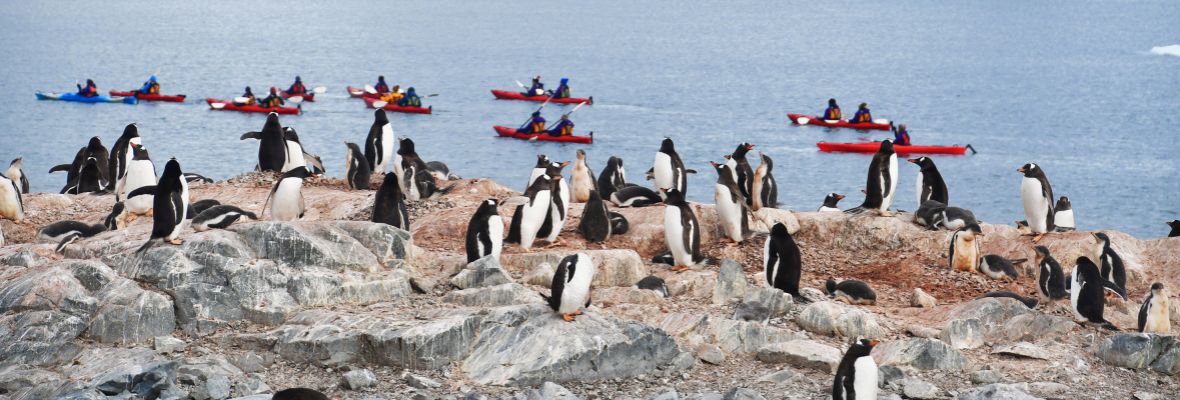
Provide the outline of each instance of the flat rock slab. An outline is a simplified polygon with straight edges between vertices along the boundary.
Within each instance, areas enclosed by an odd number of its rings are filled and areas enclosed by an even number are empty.
[[[917,338],[902,339],[886,341],[874,348],[871,354],[879,365],[910,366],[922,370],[960,370],[966,367],[966,359],[963,354],[937,339]]]
[[[1052,354],[1043,348],[1027,342],[1019,342],[1017,343],[997,346],[992,350],[992,354],[1009,355],[1019,357],[1045,360],[1049,360],[1053,358]]]
[[[834,374],[841,359],[840,350],[819,342],[808,340],[793,340],[785,342],[770,344],[758,350],[756,358],[761,361],[769,363],[783,363],[802,368],[808,368]]]

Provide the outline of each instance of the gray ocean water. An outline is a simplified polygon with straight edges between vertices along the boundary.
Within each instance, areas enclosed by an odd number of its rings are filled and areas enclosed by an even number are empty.
[[[346,98],[345,85],[372,84],[381,73],[393,84],[415,87],[435,109],[434,116],[391,114],[396,133],[414,138],[424,159],[446,161],[458,176],[492,178],[521,190],[537,153],[572,160],[576,148],[585,148],[596,171],[611,154],[626,159],[630,181],[641,181],[663,136],[673,137],[686,163],[702,172],[689,178],[690,199],[712,203],[715,175],[707,165],[746,140],[773,157],[783,207],[814,211],[828,192],[845,193],[847,208],[860,202],[869,155],[818,153],[814,142],[877,140],[887,134],[790,125],[786,112],[820,113],[828,97],[838,98],[849,116],[858,102],[869,102],[875,116],[909,124],[915,144],[973,144],[979,155],[934,158],[948,183],[952,204],[972,209],[983,220],[999,224],[1021,219],[1019,165],[1036,161],[1045,169],[1057,194],[1071,197],[1080,229],[1117,229],[1143,238],[1166,234],[1165,220],[1180,217],[1177,126],[1180,122],[1180,57],[1150,54],[1150,48],[1180,43],[1180,9],[1175,1],[1037,1],[961,2],[957,1],[707,2],[684,1],[302,2],[255,0],[247,2],[6,2],[0,9],[0,94],[0,161],[22,156],[35,191],[59,191],[66,177],[46,173],[97,134],[109,147],[129,122],[136,122],[155,161],[176,157],[185,170],[223,179],[252,169],[256,161],[256,143],[238,141],[239,134],[260,128],[265,116],[211,111],[199,99],[239,95],[244,87],[287,86],[298,73],[309,86],[327,86],[329,91],[304,107],[305,115],[281,119],[298,130],[307,150],[322,156],[332,176],[343,174],[344,140],[362,143],[373,117],[360,100]],[[537,73],[551,86],[568,76],[576,96],[594,95],[596,104],[573,115],[579,131],[595,131],[591,147],[496,138],[493,124],[520,124],[538,104],[493,100],[488,89],[510,89]],[[33,92],[73,90],[75,80],[95,79],[101,91],[134,88],[158,70],[165,94],[189,94],[189,103],[81,104],[34,100]],[[897,207],[913,210],[916,167],[902,163]],[[544,114],[553,120],[565,107],[548,105]]]

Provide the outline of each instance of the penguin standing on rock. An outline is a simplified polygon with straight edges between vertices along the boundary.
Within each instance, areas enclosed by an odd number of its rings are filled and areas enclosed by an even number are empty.
[[[666,243],[671,253],[674,263],[673,270],[678,272],[686,270],[698,264],[702,259],[700,252],[700,226],[694,212],[685,199],[683,193],[676,189],[662,189],[665,199],[665,209],[664,222]]]
[[[1044,234],[1055,230],[1053,195],[1052,188],[1042,168],[1034,163],[1029,163],[1016,170],[1024,175],[1021,186],[1021,199],[1027,222],[1031,234],[1036,235],[1034,242],[1039,241]]]
[[[242,217],[244,217],[254,220],[258,219],[256,214],[231,205],[216,205],[203,210],[192,219],[192,226],[195,232],[202,232],[211,229],[223,229],[229,226]]]
[[[838,283],[833,279],[828,279],[825,284],[825,288],[829,297],[837,301],[841,301],[850,304],[875,305],[877,297],[875,293],[868,284],[862,281],[853,279],[846,280]]]
[[[1062,269],[1058,261],[1053,258],[1048,248],[1044,246],[1035,246],[1035,260],[1038,269],[1037,284],[1038,293],[1041,299],[1048,301],[1053,301],[1066,298],[1069,294],[1066,289],[1066,280]]]
[[[383,109],[377,109],[374,114],[374,122],[371,127],[365,142],[365,148],[364,155],[372,171],[379,174],[384,174],[390,169],[389,162],[393,155],[393,150],[394,134],[386,113]]]
[[[753,170],[748,161],[747,157],[748,152],[754,148],[754,145],[749,143],[740,143],[730,157],[726,164],[730,167],[735,182],[747,205],[752,205],[754,174]]]
[[[1156,281],[1152,286],[1140,309],[1138,316],[1138,332],[1145,333],[1151,333],[1170,334],[1170,324],[1169,301],[1167,291],[1162,283]]]
[[[1061,196],[1058,200],[1054,209],[1054,222],[1056,226],[1056,231],[1061,232],[1074,231],[1076,228],[1074,217],[1074,213],[1069,199],[1065,196]]]
[[[402,190],[407,200],[414,201],[432,198],[436,194],[444,194],[450,191],[451,187],[439,189],[427,164],[416,152],[414,142],[409,138],[401,138],[394,163],[395,173],[400,179]]]
[[[126,198],[125,203],[130,220],[134,220],[137,215],[144,215],[152,212],[153,198],[149,195],[138,196],[133,199],[128,197],[129,193],[141,187],[156,185],[156,174],[154,165],[147,150],[144,146],[132,143],[131,158],[125,168],[124,173],[121,197]]]
[[[9,219],[15,222],[21,222],[24,218],[24,212],[22,195],[18,183],[12,180],[3,174],[0,174],[0,218]]]
[[[553,310],[561,315],[566,322],[573,322],[576,316],[583,314],[582,308],[589,307],[591,301],[590,294],[591,284],[596,268],[589,256],[584,253],[579,253],[565,257],[561,260],[554,275],[551,285],[551,296],[542,296]]]
[[[467,262],[470,263],[489,255],[498,262],[502,251],[504,235],[504,226],[502,218],[498,212],[498,202],[494,199],[487,199],[481,203],[469,222],[466,234],[466,246]]]
[[[1112,330],[1119,329],[1103,318],[1105,302],[1104,290],[1111,290],[1126,300],[1126,295],[1124,290],[1113,283],[1103,278],[1099,272],[1098,268],[1088,257],[1077,257],[1075,266],[1071,275],[1070,292],[1071,307],[1077,322],[1087,321]]]
[[[6,173],[8,178],[17,183],[22,194],[28,194],[30,185],[26,175],[23,171],[23,158],[18,157],[12,161]]]
[[[186,221],[189,205],[189,192],[187,182],[183,179],[180,164],[173,158],[168,161],[157,184],[153,186],[144,186],[128,193],[128,201],[138,196],[149,194],[153,196],[153,226],[150,238],[137,252],[142,252],[148,249],[154,242],[165,241],[174,245],[179,245],[184,242],[178,237]]]
[[[918,157],[920,158],[906,160],[920,167],[917,179],[917,200],[919,208],[926,200],[933,200],[938,201],[944,204],[949,204],[948,197],[948,191],[944,181],[933,160],[928,157]]]
[[[264,204],[264,214],[268,202],[270,206],[272,220],[279,221],[291,221],[303,218],[305,211],[305,202],[301,190],[305,179],[314,176],[307,167],[293,169],[283,174],[272,188]]]
[[[979,263],[982,255],[980,252],[980,240],[983,235],[979,224],[971,224],[961,228],[951,235],[948,260],[950,269],[956,271],[979,272]]]
[[[671,138],[664,138],[660,148],[656,154],[652,169],[649,172],[649,179],[654,179],[655,187],[659,195],[666,200],[667,190],[675,190],[682,194],[686,194],[687,190],[687,174],[695,171],[686,169],[683,162],[675,149],[674,144]]]
[[[584,203],[589,201],[591,191],[596,191],[596,180],[591,169],[587,166],[585,150],[578,149],[576,153],[576,161],[571,172],[570,185],[571,187],[572,201],[578,203]]]
[[[760,152],[759,154],[761,162],[757,169],[754,170],[754,175],[752,187],[752,210],[756,211],[762,208],[777,208],[777,184],[772,173],[773,167],[773,160],[765,154]]]
[[[1096,260],[1100,260],[1101,264],[1101,275],[1104,279],[1112,282],[1125,291],[1126,289],[1126,273],[1124,264],[1118,253],[1113,250],[1110,239],[1105,233],[1097,232],[1092,235],[1097,241],[1096,251],[1095,252],[1097,256]]]
[[[986,255],[980,258],[979,267],[980,272],[992,279],[998,280],[1003,279],[1015,280],[1020,276],[1014,265],[1022,263],[1028,259],[1009,260],[999,255]]]
[[[844,211],[848,213],[858,214],[865,211],[875,210],[881,215],[885,216],[889,215],[888,209],[892,204],[895,194],[898,173],[897,158],[892,142],[887,139],[881,141],[878,152],[874,155],[868,170],[864,201],[860,206]]]
[[[801,299],[799,291],[799,282],[801,274],[801,253],[795,241],[784,224],[776,223],[772,228],[764,246],[763,256],[764,270],[767,286],[773,287],[790,294],[797,299]]]
[[[621,189],[627,185],[625,175],[625,171],[622,159],[612,155],[608,160],[606,165],[598,176],[596,188],[603,199],[610,199],[614,192]]]
[[[141,145],[141,139],[138,133],[138,129],[136,124],[132,123],[127,125],[121,135],[116,141],[110,150],[108,162],[108,177],[114,184],[114,189],[116,196],[116,201],[121,201],[125,199],[125,195],[128,191],[123,190],[126,171],[129,164],[134,154],[134,146]]]
[[[383,181],[375,196],[372,217],[373,222],[383,223],[403,230],[410,231],[410,223],[409,216],[405,202],[405,197],[400,188],[396,174],[392,173],[386,173]]]
[[[519,242],[524,252],[530,252],[539,231],[547,219],[548,212],[551,208],[553,193],[556,188],[556,181],[547,174],[541,174],[529,187],[524,194],[527,199],[527,203],[518,208],[516,212],[519,217]],[[514,214],[514,226],[517,218]],[[511,231],[509,237],[513,236]]]
[[[356,190],[369,189],[372,171],[367,159],[357,144],[349,142],[345,142],[347,150],[346,157],[346,172],[345,170],[346,181],[350,189]]]
[[[715,185],[715,203],[722,231],[722,240],[727,240],[741,244],[749,230],[748,225],[748,208],[746,199],[738,185],[733,179],[733,173],[729,165],[710,162],[718,174],[718,179]]]
[[[267,119],[261,132],[247,132],[240,137],[240,140],[253,139],[259,140],[258,164],[258,170],[263,171],[270,171],[282,173],[282,169],[287,160],[287,146],[284,137],[284,130],[281,124],[277,113],[273,112],[267,115]]]
[[[578,228],[579,231],[586,240],[595,243],[602,243],[609,239],[612,233],[612,229],[614,224],[613,217],[606,205],[599,195],[597,191],[591,190],[588,194],[589,197],[585,204]]]
[[[838,207],[838,202],[846,197],[844,195],[838,194],[833,192],[828,194],[825,198],[823,203],[817,211],[820,212],[842,212]]]
[[[852,344],[844,355],[838,366],[832,388],[832,400],[877,400],[878,384],[878,368],[871,354],[872,349],[881,342],[877,340],[860,339]]]
[[[538,232],[538,236],[545,236],[546,240],[550,246],[557,245],[559,236],[568,217],[568,213],[570,196],[570,188],[564,179],[561,179],[563,168],[570,164],[567,162],[551,162],[547,168],[546,175],[553,179],[554,183],[554,190],[551,197],[551,207],[546,217],[546,221]]]
[[[281,172],[286,172],[293,169],[307,166],[307,156],[299,139],[297,132],[291,127],[283,127],[285,153],[285,157]]]

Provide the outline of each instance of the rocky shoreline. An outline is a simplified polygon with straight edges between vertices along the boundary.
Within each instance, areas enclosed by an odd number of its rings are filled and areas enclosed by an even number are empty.
[[[35,243],[35,228],[62,219],[101,223],[113,201],[109,195],[26,194],[27,222],[1,221],[7,242],[0,252],[0,398],[268,398],[275,390],[304,385],[344,399],[455,398],[727,398],[827,398],[835,365],[851,339],[860,334],[884,341],[872,354],[881,366],[882,393],[893,398],[1167,398],[1180,392],[1180,343],[1171,336],[1132,333],[1138,307],[1152,281],[1180,288],[1180,238],[1143,240],[1107,230],[1127,267],[1131,302],[1112,301],[1106,315],[1123,333],[1075,323],[1065,303],[1026,307],[1015,299],[975,298],[992,290],[1008,290],[1035,297],[1034,281],[1025,270],[1011,283],[946,268],[947,233],[918,228],[908,214],[880,217],[762,209],[751,228],[766,233],[768,222],[786,223],[803,252],[805,300],[763,287],[760,236],[736,246],[720,244],[712,204],[692,204],[702,226],[702,251],[719,263],[678,273],[649,260],[663,250],[663,206],[615,209],[630,221],[631,230],[600,245],[586,242],[575,232],[582,205],[573,204],[560,245],[524,253],[506,246],[502,259],[465,263],[462,232],[480,200],[500,198],[502,215],[510,216],[514,191],[485,179],[458,180],[448,196],[410,204],[412,233],[368,222],[374,191],[350,191],[338,180],[316,179],[306,184],[307,215],[299,222],[244,221],[223,230],[182,233],[182,246],[157,246],[139,255],[133,253],[149,235],[150,218],[73,243],[58,255],[51,243]],[[558,259],[577,250],[589,254],[598,266],[590,310],[573,324],[564,322],[541,302]],[[192,185],[193,200],[211,198],[259,211],[274,177],[248,173],[227,182]],[[872,284],[879,296],[875,306],[851,306],[829,301],[816,289],[832,278],[857,278]],[[1032,259],[1033,245],[1012,226],[984,224],[983,253]],[[1089,251],[1093,242],[1088,232],[1050,234],[1042,241],[1063,264]],[[753,301],[771,310],[768,322],[734,320],[736,304]],[[648,274],[666,279],[669,297],[632,287]],[[1174,299],[1172,321],[1180,321]]]

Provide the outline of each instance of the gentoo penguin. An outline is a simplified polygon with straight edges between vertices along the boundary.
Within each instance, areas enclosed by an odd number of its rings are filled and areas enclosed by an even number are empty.
[[[518,208],[516,213],[520,215],[519,232],[520,244],[524,251],[529,252],[541,227],[545,222],[552,205],[552,197],[557,185],[553,178],[546,174],[541,174],[528,188],[523,195],[528,198],[527,203]]]
[[[920,157],[913,159],[907,159],[908,162],[919,166],[918,177],[917,175],[916,186],[917,201],[919,208],[926,200],[934,200],[948,205],[948,191],[944,181],[933,160],[927,157]]]
[[[23,158],[18,157],[11,162],[7,172],[7,177],[18,184],[22,194],[28,194],[30,185],[26,175],[23,172]]]
[[[187,182],[182,178],[182,172],[179,163],[173,158],[168,161],[157,184],[153,186],[145,186],[128,193],[128,201],[138,196],[149,194],[153,196],[153,226],[150,238],[137,252],[142,252],[146,250],[156,241],[166,241],[177,246],[183,242],[178,237],[187,219],[189,203],[189,194]]]
[[[873,157],[868,170],[864,201],[860,206],[844,211],[848,213],[857,213],[874,210],[883,215],[888,215],[888,209],[892,204],[896,187],[898,170],[896,152],[895,154],[891,140],[886,139],[881,141],[879,150]]]
[[[116,202],[112,208],[112,210],[104,220],[104,226],[109,230],[116,230],[124,228],[127,226],[126,218],[127,214],[123,202]]]
[[[673,142],[671,138],[664,138],[660,148],[656,154],[651,172],[650,178],[654,179],[657,192],[661,198],[666,198],[667,192],[659,189],[669,190],[673,189],[684,195],[687,190],[687,175],[688,171],[685,167],[681,159],[675,150]]]
[[[1027,308],[1031,309],[1035,308],[1039,301],[1035,298],[1027,297],[1008,291],[992,291],[994,292],[989,292],[979,297],[980,298],[985,298],[989,297],[994,298],[1011,298],[1022,302]]]
[[[590,190],[583,211],[578,227],[578,230],[586,240],[595,243],[602,243],[609,239],[612,233],[613,222],[612,217],[605,203],[596,190]]]
[[[627,185],[625,175],[625,171],[622,159],[612,155],[608,160],[606,165],[598,176],[596,187],[603,199],[610,199],[613,193]]]
[[[639,186],[626,186],[620,188],[609,196],[612,203],[619,207],[642,207],[659,203],[663,201],[661,197],[654,191],[645,187]]]
[[[773,167],[773,160],[765,154],[760,152],[759,154],[761,162],[757,169],[754,170],[754,174],[752,186],[752,210],[756,211],[762,208],[777,208],[777,183],[772,173]]]
[[[185,181],[191,184],[193,183],[210,184],[215,181],[212,179],[196,173],[184,173],[183,177]]]
[[[1019,274],[1014,264],[1018,264],[1023,263],[1026,259],[1009,260],[999,255],[990,254],[983,256],[980,260],[978,267],[982,273],[992,279],[1007,279],[1014,280],[1018,278]]]
[[[1076,226],[1074,218],[1074,214],[1069,199],[1065,196],[1061,196],[1058,200],[1054,208],[1054,223],[1056,226],[1056,231],[1063,232],[1076,230]]]
[[[718,174],[718,179],[715,185],[715,202],[722,233],[721,238],[736,243],[741,243],[749,231],[748,224],[748,218],[749,210],[745,196],[737,183],[733,181],[733,172],[729,165],[710,162]],[[747,177],[752,180],[752,175]]]
[[[401,192],[396,174],[392,173],[386,173],[383,181],[375,196],[372,217],[372,221],[387,224],[403,230],[410,231],[410,224],[409,215],[406,207],[404,194]]]
[[[958,207],[947,207],[942,211],[941,220],[935,224],[939,225],[948,230],[955,230],[960,229],[966,226],[978,223],[973,213],[969,210]]]
[[[354,143],[349,142],[345,142],[347,150],[346,157],[346,169],[345,174],[348,187],[353,190],[368,189],[372,171],[359,146]]]
[[[878,340],[859,339],[857,342],[853,342],[843,357],[838,366],[832,388],[832,400],[877,400],[878,384],[878,370],[877,365],[870,353],[873,347],[879,344]]]
[[[1103,318],[1105,300],[1104,295],[1104,289],[1111,290],[1126,300],[1125,291],[1110,281],[1103,279],[1096,265],[1088,257],[1077,257],[1075,266],[1071,275],[1070,292],[1071,307],[1077,321],[1087,321],[1114,330],[1119,329]]]
[[[570,185],[572,201],[576,203],[584,203],[588,201],[590,197],[590,192],[597,190],[596,185],[596,180],[591,169],[587,166],[585,151],[579,148],[576,152],[576,160],[573,168],[571,172]]]
[[[702,258],[700,254],[700,227],[694,212],[685,199],[683,193],[676,189],[662,189],[665,195],[665,204],[664,223],[666,244],[671,252],[674,262],[673,271],[683,271],[697,264]]]
[[[799,287],[799,282],[801,274],[801,253],[795,241],[784,224],[776,223],[772,228],[770,234],[765,242],[763,254],[764,273],[766,280],[767,286],[776,288],[790,294],[795,298],[800,298]]]
[[[945,217],[944,213],[947,208],[944,203],[934,200],[926,200],[914,213],[914,222],[919,225],[931,230],[936,230],[942,226]]]
[[[188,219],[191,219],[198,215],[204,211],[214,206],[221,205],[220,201],[213,199],[203,199],[191,203],[189,207]]]
[[[951,270],[971,272],[979,272],[979,263],[982,255],[980,252],[980,239],[983,235],[979,224],[971,224],[961,228],[951,235],[949,248],[948,263]]]
[[[547,156],[543,154],[538,154],[534,167],[531,169],[528,181],[525,187],[531,186],[540,176],[545,174],[547,171],[551,162]]]
[[[126,126],[120,137],[116,140],[109,153],[108,166],[108,177],[113,183],[116,196],[116,201],[121,201],[125,199],[125,194],[130,191],[123,190],[124,181],[127,168],[134,154],[132,145],[141,145],[141,139],[138,133],[137,124],[131,123]]]
[[[1173,220],[1166,223],[1171,229],[1167,237],[1180,237],[1180,220]]]
[[[255,213],[247,211],[235,206],[229,205],[217,205],[207,208],[201,212],[192,219],[192,226],[195,231],[200,232],[212,229],[223,229],[235,222],[241,217],[245,217],[254,220],[258,219]]]
[[[409,138],[403,138],[399,141],[399,145],[394,163],[395,171],[399,176],[403,191],[407,200],[414,201],[432,198],[436,194],[444,194],[450,191],[450,187],[439,189],[427,165],[416,152],[414,142]]]
[[[828,279],[825,284],[825,288],[829,297],[837,301],[841,301],[850,304],[875,305],[877,296],[868,284],[862,281],[853,279],[845,280],[838,283],[832,279]]]
[[[94,174],[101,183],[102,188],[98,191],[104,190],[113,185],[109,176],[109,151],[102,143],[100,138],[96,136],[90,139],[86,148],[86,155],[88,159],[93,158],[98,172]]]
[[[1104,279],[1112,282],[1125,291],[1126,289],[1126,273],[1123,261],[1119,255],[1112,249],[1110,239],[1105,233],[1097,232],[1092,235],[1097,241],[1095,252],[1096,257],[1090,257],[1096,264],[1100,261],[1101,275]]]
[[[748,161],[747,157],[748,152],[753,149],[754,145],[749,143],[740,143],[729,157],[727,164],[731,169],[730,171],[733,175],[734,180],[748,206],[752,204],[754,175],[753,170]]]
[[[619,235],[627,233],[629,230],[629,223],[625,216],[618,212],[608,211],[609,215],[611,224],[611,231],[612,235]]]
[[[1041,299],[1048,301],[1052,301],[1067,298],[1068,294],[1066,290],[1066,280],[1062,269],[1058,261],[1053,258],[1048,248],[1044,246],[1035,246],[1035,260],[1038,269],[1037,284],[1038,293]]]
[[[828,194],[825,198],[823,203],[817,211],[820,212],[838,212],[842,211],[838,208],[838,202],[846,197],[844,195],[838,194],[833,192]]]
[[[282,169],[287,160],[287,146],[284,137],[284,130],[279,121],[278,113],[273,112],[267,115],[267,119],[261,132],[247,132],[240,137],[240,140],[253,139],[259,139],[258,164],[258,170],[263,171],[283,172]]]
[[[498,212],[498,202],[494,199],[487,199],[481,203],[469,222],[466,234],[466,246],[467,262],[470,263],[489,255],[498,262],[502,251],[504,235],[504,226],[502,218]]]
[[[289,388],[276,392],[271,398],[271,400],[329,400],[329,397],[316,390],[308,388]]]
[[[305,203],[301,190],[305,178],[314,176],[308,167],[297,168],[282,174],[272,188],[264,204],[263,215],[269,202],[272,220],[279,221],[290,221],[302,218],[305,211]]]
[[[156,185],[156,171],[153,163],[146,148],[142,145],[132,144],[132,154],[124,172],[121,198],[125,198],[125,206],[132,220],[138,215],[145,215],[152,211],[153,197],[149,195],[138,196],[134,199],[127,197],[128,193],[142,187]]]
[[[635,288],[646,290],[651,290],[656,292],[663,298],[668,298],[668,290],[664,279],[651,275],[650,275],[638,281]]]
[[[1165,288],[1163,284],[1159,282],[1154,282],[1140,309],[1138,316],[1138,331],[1142,333],[1157,333],[1166,334],[1170,333],[1169,299]]]
[[[1037,235],[1038,239],[1042,235],[1055,229],[1052,188],[1042,168],[1034,163],[1029,163],[1016,170],[1024,175],[1021,185],[1021,198],[1027,222],[1032,234]]]
[[[283,134],[285,153],[285,157],[281,172],[286,172],[292,169],[308,166],[306,154],[300,141],[297,133],[292,127],[283,127]]]
[[[394,134],[386,113],[383,109],[377,109],[374,114],[375,119],[371,127],[365,142],[364,154],[369,166],[374,173],[381,174],[388,172],[396,172],[395,167],[388,165],[393,157]]]
[[[10,179],[3,174],[0,174],[0,218],[9,219],[15,222],[21,222],[24,218],[24,212],[22,195],[18,183]]]
[[[76,179],[72,182],[68,184],[67,188],[62,192],[65,194],[75,194],[99,192],[107,190],[109,182],[103,177],[103,173],[96,157],[87,157],[83,162]]]
[[[557,179],[562,177],[562,169],[570,164],[567,162],[550,162],[545,173],[555,181],[554,188],[551,198],[551,206],[549,211],[546,216],[546,220],[538,232],[538,237],[544,236],[546,241],[552,245],[557,243],[558,237],[568,217],[569,202],[570,196],[570,189],[567,183],[564,179]]]
[[[101,224],[89,224],[77,221],[69,220],[65,220],[52,223],[41,228],[38,232],[37,238],[46,242],[59,243],[55,251],[61,253],[65,247],[80,238],[87,238],[98,234],[102,232],[107,231],[107,227]]]
[[[590,287],[596,268],[589,256],[584,253],[578,253],[566,257],[561,260],[554,275],[551,285],[551,295],[547,297],[542,295],[554,311],[562,315],[563,319],[568,322],[574,321],[576,315],[581,315],[583,307],[590,307]]]

